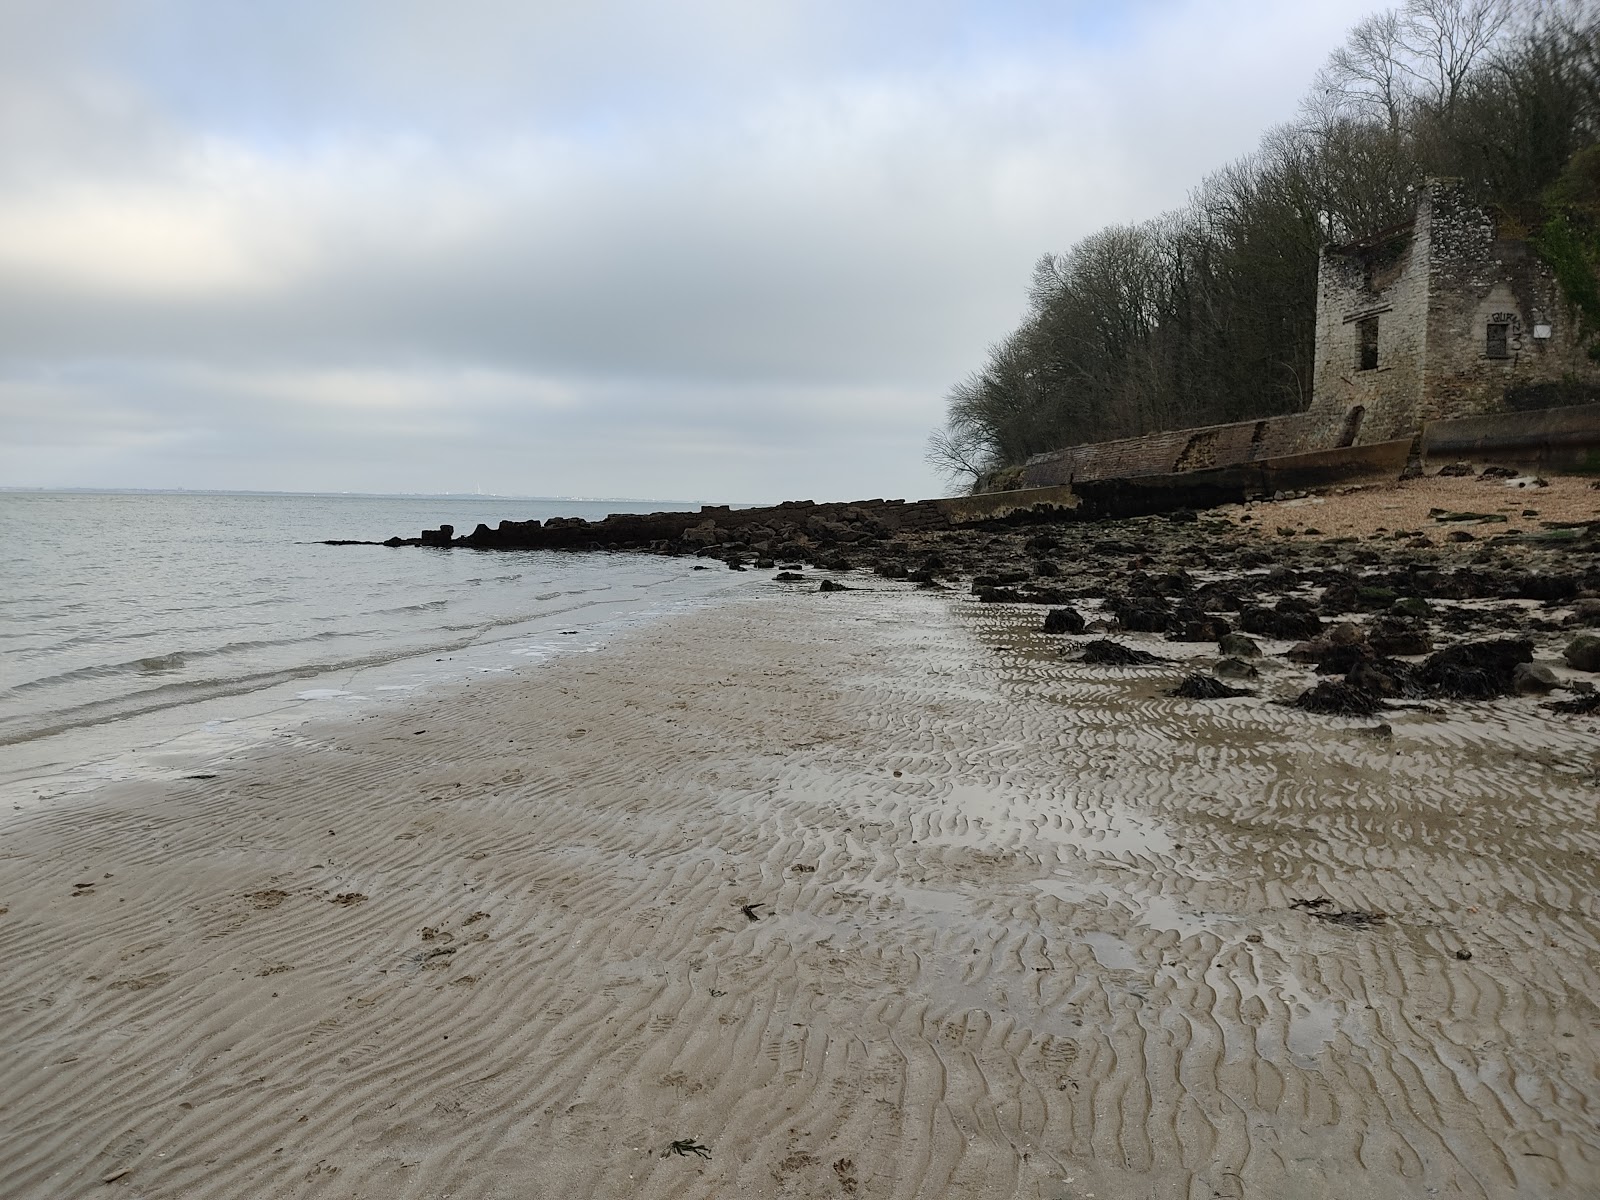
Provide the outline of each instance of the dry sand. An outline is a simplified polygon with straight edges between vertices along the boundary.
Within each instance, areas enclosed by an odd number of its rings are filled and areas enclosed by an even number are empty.
[[[1031,633],[1039,614],[898,589],[798,595],[764,594],[650,628],[602,652],[434,697],[408,713],[314,729],[295,746],[222,762],[215,779],[115,787],[6,818],[0,850],[0,1191],[7,1197],[924,1197],[1129,1198],[1580,1197],[1600,1194],[1600,1090],[1597,721],[1549,716],[1523,698],[1393,717],[1390,738],[1255,699],[1205,703],[1164,698],[1182,668],[1110,670],[1067,663]],[[1293,902],[1387,913],[1370,929],[1329,924]],[[1291,694],[1304,680],[1281,668],[1264,689]],[[707,1153],[662,1154],[678,1138]]]
[[[1537,532],[1554,523],[1593,520],[1600,514],[1600,492],[1589,477],[1552,476],[1539,485],[1532,474],[1509,479],[1435,476],[1386,484],[1337,489],[1299,499],[1229,506],[1216,511],[1236,523],[1248,523],[1268,534],[1285,527],[1304,533],[1312,529],[1330,537],[1368,537],[1399,533],[1422,534],[1438,542],[1450,530],[1467,530],[1484,539],[1505,532]],[[1440,522],[1432,515],[1440,509],[1447,513],[1477,513],[1505,518],[1492,524]]]

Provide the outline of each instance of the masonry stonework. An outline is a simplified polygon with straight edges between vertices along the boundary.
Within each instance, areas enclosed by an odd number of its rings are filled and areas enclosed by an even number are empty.
[[[1413,222],[1354,243],[1326,248],[1320,262],[1314,394],[1310,412],[1330,422],[1343,414],[1358,444],[1412,435],[1427,421],[1465,417],[1532,406],[1520,400],[1563,382],[1600,383],[1600,366],[1589,359],[1578,320],[1565,303],[1553,274],[1524,240],[1498,238],[1492,216],[1469,201],[1457,183],[1435,179],[1426,189]],[[1376,321],[1377,361],[1363,360],[1363,337]]]

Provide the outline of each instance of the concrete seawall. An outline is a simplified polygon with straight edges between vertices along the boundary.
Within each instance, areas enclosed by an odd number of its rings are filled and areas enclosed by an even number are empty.
[[[1422,432],[1422,450],[1428,460],[1487,459],[1600,474],[1600,403],[1568,407],[1488,415],[1427,422]]]

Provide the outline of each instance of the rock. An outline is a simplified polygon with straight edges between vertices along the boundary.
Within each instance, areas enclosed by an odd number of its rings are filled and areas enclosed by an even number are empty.
[[[1226,656],[1239,659],[1261,658],[1262,652],[1258,644],[1251,638],[1241,633],[1229,633],[1218,639],[1219,651]]]
[[[1043,626],[1043,633],[1080,634],[1085,631],[1085,620],[1075,609],[1068,607],[1054,608],[1047,612]]]
[[[1172,613],[1164,600],[1155,596],[1143,597],[1118,596],[1108,599],[1107,608],[1115,617],[1119,628],[1131,632],[1165,632],[1171,622]]]
[[[1023,601],[1024,597],[1020,592],[1013,588],[992,586],[976,589],[976,598],[982,603],[1018,603]]]
[[[1235,657],[1225,657],[1218,662],[1214,669],[1215,673],[1219,676],[1238,679],[1258,679],[1260,674],[1257,668],[1251,663],[1241,658]]]
[[[1530,639],[1499,639],[1491,641],[1462,643],[1433,653],[1418,670],[1417,679],[1432,694],[1454,699],[1480,700],[1508,694],[1512,691],[1516,665],[1532,660],[1533,646]],[[1600,638],[1595,638],[1597,654],[1600,654]]]
[[[1381,656],[1423,655],[1434,649],[1431,634],[1425,622],[1394,616],[1382,616],[1374,621],[1368,634],[1368,641],[1375,653]]]
[[[1217,641],[1231,632],[1233,626],[1226,618],[1216,614],[1206,613],[1192,606],[1182,606],[1173,612],[1167,631],[1167,640],[1183,642],[1202,642]]]
[[[1389,658],[1376,658],[1370,661],[1358,663],[1346,674],[1345,683],[1381,698],[1421,695],[1421,690],[1415,679],[1414,669],[1408,664]]]
[[[804,576],[798,573],[790,571],[782,571],[774,577],[774,581],[785,582],[804,582]]]
[[[1547,694],[1559,686],[1559,681],[1554,671],[1546,665],[1537,663],[1522,663],[1517,665],[1513,673],[1513,691],[1519,695],[1542,695]]]
[[[1592,672],[1600,672],[1600,636],[1588,634],[1581,634],[1570,642],[1564,652],[1564,657],[1569,666],[1574,669]]]
[[[1436,474],[1441,477],[1470,477],[1476,474],[1472,466],[1466,462],[1455,462],[1442,467]]]
[[[847,586],[830,579],[823,579],[819,586],[818,591],[823,593],[834,592],[840,592],[854,590]]]
[[[1391,613],[1396,616],[1417,619],[1427,619],[1432,613],[1431,607],[1425,599],[1419,596],[1405,596],[1396,600],[1391,607]]]
[[[1480,477],[1486,479],[1501,478],[1508,479],[1517,477],[1519,472],[1513,468],[1499,465],[1489,465],[1484,468]]]
[[[1317,609],[1307,601],[1285,597],[1272,609],[1259,605],[1246,607],[1240,613],[1240,628],[1245,632],[1291,641],[1302,641],[1316,638],[1321,631],[1322,621]]]
[[[1571,619],[1571,623],[1582,626],[1591,627],[1600,627],[1600,599],[1581,599],[1574,604]]]

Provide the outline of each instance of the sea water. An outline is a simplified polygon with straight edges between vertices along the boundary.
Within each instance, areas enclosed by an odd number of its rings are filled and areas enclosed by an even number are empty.
[[[725,570],[695,571],[697,560],[632,554],[329,546],[322,539],[382,539],[448,523],[467,531],[478,523],[684,508],[688,505],[466,497],[431,498],[277,494],[0,492],[0,513],[9,541],[0,569],[0,789],[12,805],[144,771],[180,770],[319,715],[381,704],[439,684],[596,648],[623,627],[709,601],[750,579]]]

